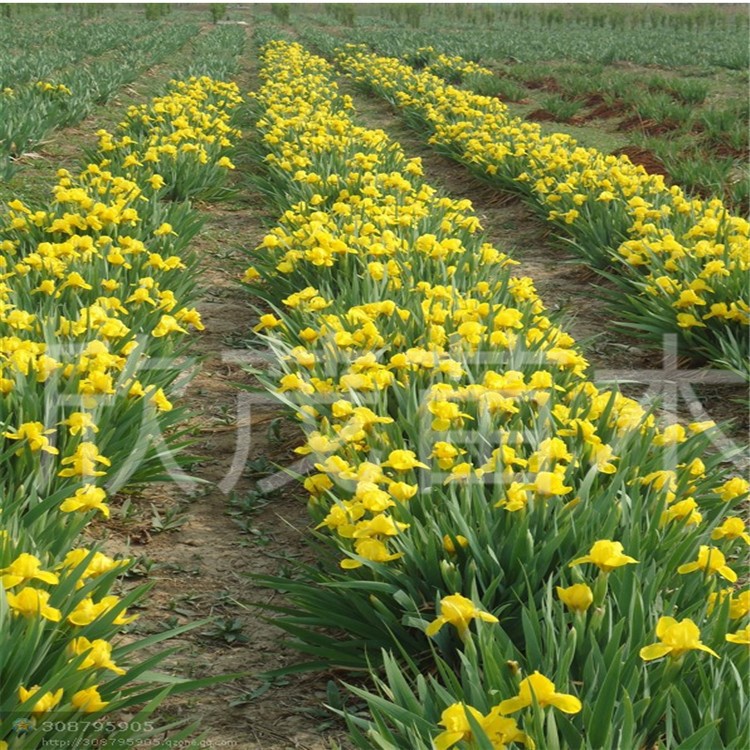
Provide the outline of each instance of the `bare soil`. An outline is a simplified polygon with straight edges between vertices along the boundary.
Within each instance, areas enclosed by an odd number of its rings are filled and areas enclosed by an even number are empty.
[[[238,679],[169,700],[160,711],[161,718],[199,719],[209,746],[272,750],[324,750],[340,731],[329,732],[330,715],[324,708],[326,680],[312,675],[273,681],[264,680],[261,673],[286,667],[298,660],[298,654],[283,645],[281,631],[266,619],[260,604],[278,603],[276,594],[255,584],[251,575],[279,575],[306,556],[307,513],[304,499],[293,485],[253,504],[254,491],[268,464],[288,465],[293,459],[292,448],[299,442],[297,430],[284,419],[278,404],[264,397],[253,401],[248,414],[238,407],[238,395],[259,384],[235,362],[249,352],[243,343],[257,319],[250,297],[237,281],[248,261],[248,253],[263,237],[263,209],[250,198],[230,207],[203,207],[206,224],[194,247],[201,257],[200,277],[203,290],[199,306],[207,331],[196,336],[191,355],[202,360],[200,370],[179,401],[191,410],[197,442],[191,451],[202,459],[191,467],[191,475],[203,483],[188,493],[171,484],[145,487],[134,500],[140,510],[125,527],[110,535],[107,546],[140,556],[149,571],[148,579],[156,583],[137,624],[138,633],[147,634],[209,617],[216,621],[169,642],[182,648],[166,662],[170,673],[197,678],[216,675],[243,673]],[[158,534],[149,522],[154,507],[162,518],[176,512],[181,526]],[[237,458],[242,468],[232,483],[232,464]],[[242,452],[242,442],[249,437],[249,452]]]
[[[237,161],[237,194],[230,203],[198,206],[206,223],[192,246],[200,258],[200,310],[207,331],[195,335],[189,358],[197,373],[174,404],[187,407],[195,443],[189,452],[198,458],[188,471],[195,482],[188,488],[166,483],[137,488],[112,499],[112,519],[90,526],[87,542],[97,539],[109,554],[121,553],[137,559],[136,576],[123,583],[126,589],[148,581],[154,584],[132,628],[132,636],[150,634],[211,617],[213,621],[153,649],[179,647],[161,668],[179,677],[202,678],[206,676],[240,674],[237,679],[170,699],[158,711],[160,721],[180,719],[201,724],[205,746],[262,750],[327,750],[346,747],[342,727],[325,707],[327,677],[313,674],[266,681],[261,675],[297,662],[298,654],[282,644],[282,632],[266,619],[260,606],[279,602],[276,594],[252,582],[251,575],[280,575],[306,556],[307,516],[304,497],[291,486],[253,503],[257,482],[276,465],[288,465],[293,459],[292,448],[299,444],[299,432],[271,399],[259,397],[238,418],[237,407],[245,388],[258,388],[260,384],[241,367],[257,316],[252,300],[238,282],[265,230],[273,220],[241,175],[254,167]],[[189,63],[192,46],[189,42],[178,55],[146,72],[76,126],[55,132],[0,191],[2,200],[17,196],[36,202],[48,200],[57,168],[79,169],[85,149],[95,148],[97,128],[114,128],[126,106],[143,102],[162,91],[167,81]],[[243,67],[237,79],[243,93],[255,86],[254,52],[249,33]],[[245,456],[237,445],[249,438],[249,450]]]
[[[645,134],[651,136],[657,136],[666,134],[679,129],[681,125],[679,122],[672,120],[657,121],[649,119],[643,119],[637,114],[623,119],[618,126],[618,130],[623,131],[639,130]]]
[[[594,108],[589,112],[581,117],[587,121],[599,119],[610,119],[618,116],[623,113],[626,109],[625,105],[619,102],[609,103],[605,103],[600,95],[594,94],[586,103]]]
[[[525,116],[526,120],[541,122],[546,121],[558,121],[558,117],[556,115],[545,109],[537,109]]]
[[[241,673],[237,679],[169,700],[160,711],[161,719],[199,720],[208,747],[231,747],[261,750],[319,750],[344,746],[342,728],[324,707],[327,680],[317,675],[296,676],[270,681],[262,673],[287,667],[299,660],[298,654],[284,645],[282,632],[267,619],[262,606],[278,602],[277,594],[254,583],[253,575],[281,575],[306,555],[307,513],[304,499],[293,484],[267,497],[258,497],[257,482],[268,472],[293,462],[300,434],[274,400],[257,393],[248,410],[240,404],[248,389],[259,389],[259,383],[241,366],[244,360],[261,369],[264,363],[246,347],[258,317],[251,298],[238,281],[273,217],[267,214],[260,199],[238,178],[239,195],[229,204],[200,206],[206,224],[193,246],[200,259],[201,298],[198,305],[207,331],[197,335],[190,354],[201,362],[199,371],[179,400],[193,412],[190,422],[198,439],[191,452],[200,457],[190,472],[201,483],[187,492],[172,484],[145,487],[135,500],[142,512],[110,536],[108,544],[142,556],[149,580],[156,582],[138,621],[138,631],[148,633],[210,617],[215,621],[174,640],[182,649],[168,659],[167,669],[174,674],[198,678]],[[238,83],[245,92],[255,85],[254,55],[249,38]],[[177,517],[178,528],[155,534],[152,507],[162,518]],[[237,160],[238,175],[254,167]]]
[[[534,78],[524,81],[525,86],[530,89],[537,90],[541,89],[550,92],[559,92],[561,89],[559,84],[553,76],[543,76],[538,78]]]

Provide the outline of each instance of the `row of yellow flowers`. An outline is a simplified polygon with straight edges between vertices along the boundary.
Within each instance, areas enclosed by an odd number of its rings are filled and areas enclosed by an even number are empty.
[[[71,747],[106,740],[115,743],[155,742],[164,734],[150,716],[175,681],[162,679],[152,669],[163,657],[136,658],[139,651],[172,633],[139,640],[120,631],[137,617],[125,611],[143,597],[147,587],[131,588],[122,596],[119,578],[133,566],[129,559],[114,559],[92,545],[82,546],[81,532],[98,515],[109,517],[111,495],[124,486],[167,476],[183,440],[175,426],[180,418],[168,395],[182,369],[175,358],[185,351],[187,332],[203,329],[195,298],[194,258],[186,247],[201,223],[189,203],[172,203],[168,198],[220,186],[229,166],[228,149],[240,134],[230,123],[241,98],[236,85],[204,77],[172,82],[166,94],[129,111],[113,136],[100,132],[100,150],[79,175],[60,169],[49,202],[39,206],[12,200],[0,220],[0,675],[0,748],[40,748],[52,739]]]
[[[731,510],[749,493],[747,480],[728,476],[708,449],[714,423],[661,424],[635,400],[595,386],[574,340],[547,315],[530,278],[513,275],[514,261],[487,242],[469,203],[441,195],[423,179],[420,159],[410,159],[384,132],[356,126],[349,97],[339,94],[330,65],[297,45],[276,40],[263,49],[262,87],[255,97],[258,157],[265,167],[264,187],[282,215],[278,224],[263,240],[244,279],[273,310],[262,315],[257,328],[277,357],[278,370],[266,386],[294,411],[308,439],[298,450],[314,469],[304,480],[323,553],[321,568],[304,568],[297,577],[266,580],[285,592],[288,601],[276,622],[291,632],[313,666],[386,667],[377,692],[352,688],[370,706],[371,721],[348,715],[353,740],[359,748],[502,748],[515,744],[578,748],[639,747],[666,738],[668,748],[702,734],[734,748],[743,731],[742,696],[737,680],[747,661],[749,593],[733,588],[745,568],[746,524]]]
[[[350,44],[337,57],[339,64],[354,80],[392,102],[438,148],[492,183],[522,193],[558,230],[586,260],[599,267],[616,271],[609,277],[627,293],[617,296],[617,317],[644,336],[660,343],[663,333],[678,334],[683,352],[730,368],[748,378],[750,306],[747,277],[750,266],[750,223],[730,213],[719,199],[702,200],[688,196],[677,186],[668,186],[661,175],[650,174],[624,156],[607,155],[595,149],[582,147],[571,135],[559,133],[544,136],[539,125],[511,117],[505,105],[496,99],[450,85],[431,70],[417,71],[398,59],[378,56]]]

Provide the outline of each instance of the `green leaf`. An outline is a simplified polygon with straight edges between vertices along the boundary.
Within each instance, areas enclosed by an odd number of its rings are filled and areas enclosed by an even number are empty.
[[[589,740],[594,747],[606,747],[611,745],[614,708],[619,690],[619,682],[622,665],[621,658],[623,651],[622,647],[611,661],[604,680],[598,687],[598,696],[594,705],[587,728]]]

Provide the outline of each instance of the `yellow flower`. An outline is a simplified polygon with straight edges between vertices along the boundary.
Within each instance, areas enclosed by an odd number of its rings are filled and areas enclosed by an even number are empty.
[[[303,484],[304,488],[311,494],[315,496],[319,496],[334,486],[333,483],[327,475],[323,474],[315,474],[306,479]]]
[[[684,442],[687,438],[685,428],[679,424],[674,424],[666,427],[661,434],[656,435],[653,440],[653,444],[659,446],[668,446]]]
[[[89,430],[97,433],[99,429],[90,414],[82,412],[73,412],[62,424],[66,425],[71,435],[85,434]]]
[[[557,472],[541,471],[536,474],[534,483],[529,485],[528,489],[534,490],[537,494],[543,497],[550,497],[556,495],[565,495],[572,491],[573,487],[564,485],[563,476]]]
[[[85,654],[86,657],[77,669],[81,670],[90,668],[107,669],[119,675],[125,674],[125,670],[117,666],[111,658],[112,647],[110,643],[102,639],[96,639],[92,641],[84,637],[79,637],[72,640],[68,647],[68,652],[73,656]]]
[[[40,422],[28,422],[20,425],[16,432],[7,431],[3,433],[4,437],[11,440],[26,440],[29,448],[32,452],[43,451],[55,455],[59,453],[58,449],[50,445],[50,442],[46,435],[56,432],[54,429],[45,430],[44,425]]]
[[[162,176],[158,174],[153,174],[148,180],[153,190],[158,190],[164,186],[165,182]]]
[[[569,564],[570,568],[585,563],[590,563],[595,565],[600,568],[603,572],[607,573],[618,567],[639,562],[631,557],[623,554],[623,546],[620,542],[616,542],[609,540],[599,540],[592,545],[588,555],[576,559]]]
[[[96,470],[96,463],[109,467],[112,463],[105,457],[99,454],[97,446],[93,443],[89,442],[83,442],[77,448],[73,455],[62,459],[61,464],[71,468],[64,469],[59,472],[57,476],[64,477],[71,477],[75,476],[84,477],[89,477],[104,476],[106,472]]]
[[[457,629],[459,637],[464,638],[470,623],[474,619],[478,619],[492,623],[498,622],[498,618],[477,608],[471,600],[459,594],[454,594],[443,597],[440,602],[440,615],[428,625],[425,631],[426,635],[433,636],[446,624],[451,624]]]
[[[750,613],[750,590],[743,591],[734,597],[732,589],[726,589],[718,592],[714,592],[709,595],[708,600],[707,614],[711,615],[718,603],[719,605],[728,597],[729,601],[729,615],[730,619],[739,619]]]
[[[466,462],[462,462],[452,467],[451,472],[444,482],[444,484],[448,484],[454,481],[466,481],[477,475],[471,463]]]
[[[672,306],[680,309],[696,305],[705,305],[706,303],[703,299],[696,294],[694,290],[688,289],[681,292],[678,299],[674,302]]]
[[[78,272],[71,272],[67,277],[66,281],[59,287],[60,290],[68,288],[87,290],[91,290],[93,287],[85,281],[85,280]]]
[[[515,512],[523,509],[527,506],[528,500],[528,495],[526,489],[527,485],[517,482],[512,482],[506,490],[505,497],[496,503],[494,507],[501,507],[510,512]]]
[[[26,587],[16,594],[8,592],[6,596],[8,604],[11,609],[15,613],[25,617],[36,617],[38,616],[53,622],[59,622],[61,618],[61,613],[58,609],[51,607],[48,603],[50,596],[48,592],[30,587]]]
[[[217,161],[217,166],[228,169],[233,170],[235,169],[235,166],[228,157],[224,156]]]
[[[726,565],[726,559],[722,552],[717,549],[704,545],[700,545],[698,557],[696,561],[679,566],[677,570],[678,574],[686,574],[700,570],[710,574],[717,573],[727,580],[733,583],[737,580],[737,575],[730,567]]]
[[[681,657],[689,650],[701,650],[719,658],[715,652],[700,641],[700,631],[697,625],[690,619],[686,618],[679,622],[671,617],[661,617],[657,623],[656,635],[662,643],[656,643],[644,647],[639,651],[640,656],[645,662],[668,655],[672,658],[677,659]]]
[[[81,626],[89,625],[97,619],[104,615],[117,606],[120,600],[117,596],[112,595],[103,597],[97,604],[89,597],[85,598],[78,603],[73,611],[68,617],[68,622],[74,625]],[[116,625],[122,625],[127,624],[137,619],[138,615],[127,617],[123,610],[111,621]]]
[[[372,562],[380,563],[389,562],[402,557],[404,553],[390,553],[385,543],[377,539],[366,538],[355,541],[354,550],[356,554]],[[363,563],[357,560],[351,559],[345,559],[340,562],[341,568],[349,570],[361,567]]]
[[[87,512],[91,510],[100,510],[106,519],[111,514],[108,507],[104,502],[106,495],[105,490],[92,484],[87,484],[77,490],[73,496],[66,498],[60,506],[60,510],[64,512],[72,512],[76,511]]]
[[[444,551],[445,550],[448,554],[455,554],[457,550],[457,546],[461,548],[465,548],[469,546],[469,540],[460,534],[453,537],[447,534],[442,537]]]
[[[54,692],[49,691],[36,700],[31,709],[31,715],[37,717],[51,710],[58,705],[62,698],[63,694],[63,689],[61,688]],[[18,691],[19,700],[24,703],[38,693],[40,686],[36,685],[27,690],[23,686],[19,686]]]
[[[561,601],[570,609],[575,612],[585,612],[591,605],[594,599],[592,590],[588,585],[581,583],[574,584],[566,588],[556,587],[557,594]]]
[[[177,312],[176,317],[181,323],[193,326],[197,330],[202,331],[206,329],[202,322],[201,316],[198,310],[194,308],[189,309],[185,308]]]
[[[153,329],[151,333],[152,336],[158,338],[164,337],[170,333],[175,332],[187,333],[186,329],[180,326],[175,317],[164,314]]]
[[[97,712],[109,705],[109,702],[102,700],[96,685],[79,691],[72,696],[71,701],[72,705],[77,709],[85,713],[92,713]]]
[[[582,708],[580,700],[573,695],[556,692],[555,684],[536,670],[533,674],[521,681],[518,696],[502,701],[497,708],[503,714],[512,713],[534,704],[534,698],[540,707],[553,706],[566,713],[573,714],[580,712]]]
[[[388,491],[392,497],[401,502],[406,502],[416,495],[418,489],[418,485],[405,483],[406,482],[391,482],[388,486]]]
[[[726,634],[725,638],[727,642],[743,645],[750,645],[750,625],[749,625],[733,634],[730,633]]]
[[[55,293],[56,289],[54,280],[48,279],[42,281],[35,289],[31,290],[36,293],[41,293],[51,295]]]
[[[712,420],[709,420],[701,422],[695,422],[688,424],[688,429],[692,432],[698,434],[714,428],[716,427],[716,423]]]
[[[677,323],[678,327],[687,329],[695,327],[706,327],[706,325],[692,314],[690,313],[679,313],[677,316]]]
[[[172,403],[167,398],[162,388],[158,388],[154,393],[149,400],[149,401],[157,410],[162,412],[171,411],[173,407]]]
[[[409,524],[398,522],[390,516],[384,513],[380,513],[368,520],[359,521],[352,533],[352,538],[357,539],[368,539],[372,537],[383,536],[395,536],[409,528]]]
[[[400,472],[405,472],[419,467],[425,469],[429,468],[427,465],[417,460],[416,454],[410,450],[393,450],[389,455],[388,460],[382,463],[382,466],[392,468]]]
[[[750,482],[740,477],[733,477],[715,490],[724,502],[728,502],[743,496],[750,492]]]
[[[686,525],[696,525],[702,523],[702,515],[696,510],[698,506],[694,498],[690,497],[685,499],[670,506],[666,510],[662,512],[660,519],[660,525],[662,526],[671,521],[678,520],[684,521]]]
[[[278,319],[272,314],[264,314],[259,319],[259,323],[252,329],[257,332],[266,329],[271,329],[283,325],[282,321]]]
[[[745,531],[746,527],[745,521],[738,517],[729,517],[717,528],[712,533],[711,538],[715,540],[726,539],[731,540],[741,538],[745,543],[750,544],[750,535]]]
[[[90,550],[85,548],[76,548],[67,553],[63,561],[59,566],[59,569],[72,569],[78,567],[88,558],[88,563],[86,568],[80,573],[79,586],[83,584],[84,579],[98,576],[118,568],[127,566],[131,560],[127,558],[116,560],[98,551],[94,552],[92,555]]]
[[[442,712],[439,725],[446,729],[433,739],[434,750],[447,750],[459,742],[472,742],[474,738],[469,716],[479,725],[495,750],[505,750],[507,743],[516,742],[526,744],[528,738],[518,727],[514,720],[501,716],[497,707],[493,708],[486,716],[474,707],[460,703],[454,703]]]
[[[41,570],[41,561],[33,555],[26,553],[22,553],[7,567],[0,570],[0,574],[2,574],[2,584],[5,589],[11,588],[21,583],[26,583],[36,579],[48,584],[53,585],[59,583],[59,579],[57,575],[53,573]]]
[[[281,392],[298,390],[309,395],[315,392],[314,386],[301,378],[300,376],[295,373],[290,373],[282,377],[279,382],[279,391]]]
[[[153,233],[157,237],[171,234],[176,236],[176,231],[175,233],[171,224],[165,222],[160,225]]]

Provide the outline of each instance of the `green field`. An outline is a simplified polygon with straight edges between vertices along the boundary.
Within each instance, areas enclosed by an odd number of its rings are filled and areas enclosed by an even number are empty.
[[[264,750],[744,750],[750,735],[748,557],[750,324],[749,9],[734,4],[160,4],[0,4],[0,750],[95,747],[227,747]]]

